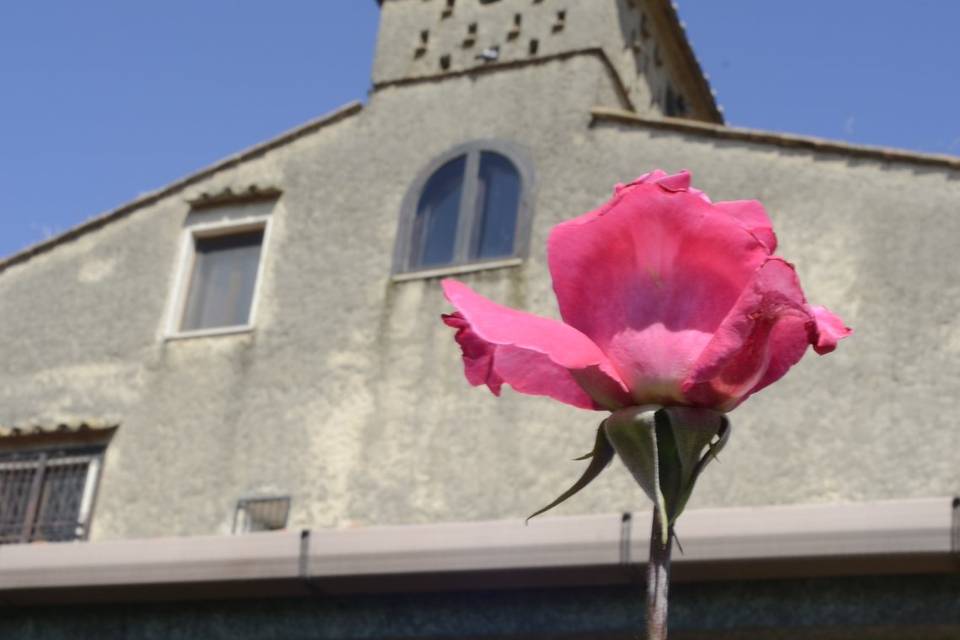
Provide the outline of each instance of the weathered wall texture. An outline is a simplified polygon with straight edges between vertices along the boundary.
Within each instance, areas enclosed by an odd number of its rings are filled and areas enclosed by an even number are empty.
[[[734,413],[735,435],[720,463],[706,472],[694,506],[857,500],[951,494],[960,491],[955,393],[960,383],[960,285],[949,261],[960,233],[960,171],[848,158],[600,122],[591,126],[590,107],[615,103],[611,85],[596,57],[580,56],[493,73],[387,88],[374,94],[365,110],[200,182],[0,273],[0,425],[63,417],[108,417],[122,423],[108,451],[94,523],[95,539],[228,532],[237,497],[266,493],[293,495],[291,527],[522,517],[551,499],[582,470],[569,459],[588,450],[601,415],[506,391],[501,399],[466,384],[452,333],[437,317],[447,309],[436,279],[392,283],[389,278],[398,212],[408,186],[423,166],[456,144],[480,138],[501,138],[526,147],[536,172],[531,256],[523,265],[462,277],[481,292],[505,304],[556,317],[543,248],[551,225],[602,203],[615,184],[655,167],[693,170],[695,183],[716,199],[759,197],[774,217],[784,255],[797,264],[810,299],[834,308],[858,333],[827,358],[810,355],[779,384],[752,399]],[[255,330],[250,334],[164,341],[166,309],[190,196],[257,183],[284,190],[275,209]],[[563,508],[567,513],[636,509],[644,498],[618,466]]]
[[[690,69],[686,68],[667,31],[663,16],[645,3],[628,0],[544,0],[537,2],[510,0],[489,4],[461,1],[450,6],[445,0],[389,0],[383,3],[373,80],[376,85],[474,69],[490,64],[480,56],[485,49],[498,48],[496,63],[516,63],[591,49],[602,50],[622,80],[630,102],[640,113],[659,114],[664,112],[668,87],[685,94],[692,116],[708,119],[708,107],[697,102]]]

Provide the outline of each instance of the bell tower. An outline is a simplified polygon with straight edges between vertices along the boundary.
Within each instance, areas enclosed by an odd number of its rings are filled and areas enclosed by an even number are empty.
[[[667,0],[378,0],[382,10],[373,75],[374,89],[417,81],[438,80],[450,75],[462,75],[580,55],[596,55],[603,59],[624,97],[624,106],[642,115],[678,117],[722,123],[722,115],[691,48],[673,5]]]

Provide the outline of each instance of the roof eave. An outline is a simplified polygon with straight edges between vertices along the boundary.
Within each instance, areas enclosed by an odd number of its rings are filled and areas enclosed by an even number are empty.
[[[735,127],[671,117],[646,117],[633,112],[605,107],[591,108],[592,126],[605,121],[643,128],[672,131],[708,137],[811,151],[817,153],[830,153],[885,162],[893,162],[935,167],[952,170],[960,170],[960,157],[956,156],[915,152],[902,149],[855,144],[810,136]]]
[[[375,593],[628,584],[634,581],[647,556],[649,513],[542,518],[526,526],[518,520],[267,533],[251,535],[123,540],[90,543],[0,546],[0,602],[20,605],[42,603],[238,597],[259,596],[268,591],[276,596],[349,593]],[[690,510],[676,527],[685,551],[674,560],[674,580],[684,581],[959,572],[957,501],[949,497],[835,505],[807,505]]]

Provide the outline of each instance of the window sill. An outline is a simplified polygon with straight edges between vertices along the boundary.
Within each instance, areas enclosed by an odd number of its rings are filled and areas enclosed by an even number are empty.
[[[252,333],[254,329],[254,325],[238,325],[234,326],[229,326],[170,333],[164,336],[164,341],[170,341],[196,338],[222,336],[244,333]]]
[[[505,268],[519,266],[524,262],[523,258],[516,257],[461,265],[447,266],[424,270],[394,274],[391,278],[391,282],[402,282],[406,281],[424,279],[475,272],[485,270]]]

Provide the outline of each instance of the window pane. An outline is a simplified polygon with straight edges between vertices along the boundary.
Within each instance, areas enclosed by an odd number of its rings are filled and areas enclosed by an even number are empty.
[[[76,539],[81,532],[79,518],[82,499],[88,471],[89,459],[76,458],[67,460],[63,463],[52,463],[46,468],[31,540],[64,541]]]
[[[196,238],[195,243],[195,259],[182,326],[183,330],[243,325],[248,323],[250,310],[260,257],[263,231],[257,231],[207,238]]]
[[[84,537],[88,513],[82,515],[81,510],[87,489],[94,490],[91,481],[91,463],[99,457],[99,451],[88,448],[84,450],[41,450],[0,455],[0,544],[41,541],[67,541]]]
[[[511,162],[503,156],[492,152],[481,153],[477,190],[477,207],[480,216],[475,258],[488,258],[510,256],[514,254],[514,239],[517,222],[521,183],[519,173]]]
[[[460,156],[445,164],[432,175],[424,187],[417,209],[411,254],[411,266],[429,266],[449,264],[453,261],[456,239],[459,211],[466,160],[466,156]]]
[[[0,544],[14,542],[18,542],[21,538],[28,509],[29,499],[35,476],[38,471],[37,463],[30,461],[21,462],[0,462]]]

